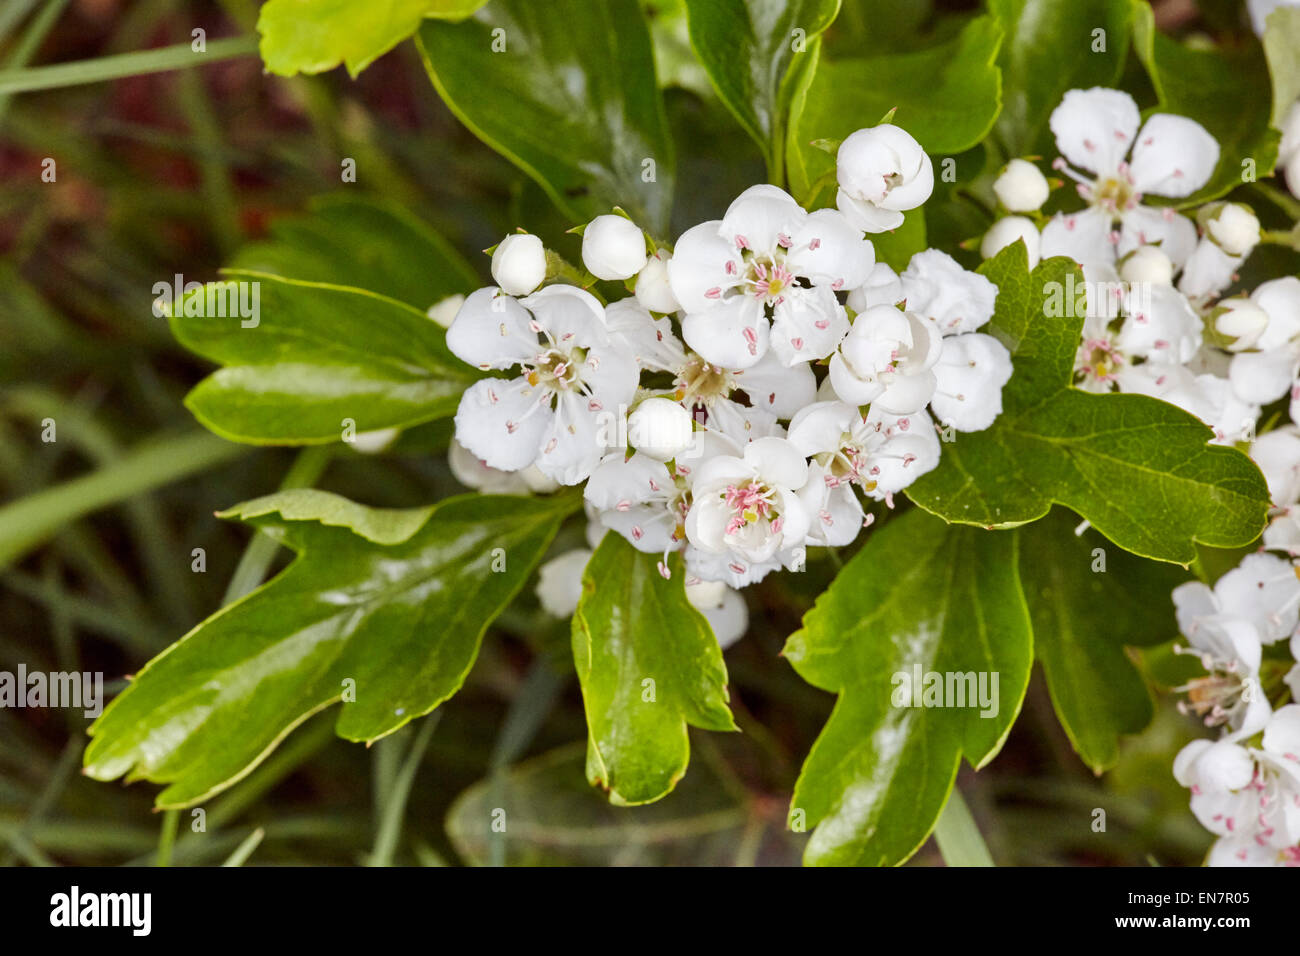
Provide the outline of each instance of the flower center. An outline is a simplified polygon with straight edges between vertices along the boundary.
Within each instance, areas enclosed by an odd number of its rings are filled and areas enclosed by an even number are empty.
[[[679,373],[675,382],[674,400],[687,403],[689,407],[711,404],[714,399],[727,397],[736,386],[731,376],[725,369],[709,364],[697,355],[692,355]]]
[[[765,520],[771,521],[774,531],[779,530],[780,518],[775,515],[772,499],[774,492],[771,487],[758,480],[752,480],[739,485],[728,485],[724,493],[724,500],[732,516],[726,527],[726,534],[731,535],[752,524]]]
[[[538,355],[533,368],[527,372],[527,380],[530,385],[543,387],[555,391],[573,388],[580,384],[578,372],[586,356],[584,349],[575,349],[567,353],[563,352],[558,349],[550,349]]]

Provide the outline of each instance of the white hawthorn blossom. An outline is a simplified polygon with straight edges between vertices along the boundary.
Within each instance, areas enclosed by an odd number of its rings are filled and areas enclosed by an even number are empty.
[[[688,554],[688,569],[703,580],[726,580],[731,584],[747,583],[788,562],[800,559],[809,529],[809,517],[798,494],[808,478],[808,464],[798,449],[786,439],[765,436],[747,445],[740,457],[721,455],[704,460],[695,475],[690,506],[686,516],[685,533],[696,554]]]
[[[680,237],[667,268],[672,293],[683,309],[682,331],[686,344],[712,365],[735,370],[752,367],[772,348],[786,366],[829,356],[848,327],[848,318],[835,293],[853,289],[864,281],[874,262],[873,246],[834,209],[807,213],[787,193],[775,186],[759,185],[746,190],[729,207],[722,218],[692,227]]]
[[[836,199],[837,207],[858,232],[880,233],[898,228],[904,221],[904,212],[922,205],[932,194],[934,183],[933,165],[930,158],[915,139],[904,130],[891,124],[880,125],[856,131],[841,143],[837,152],[837,176],[839,187]]]
[[[1171,114],[1153,114],[1143,124],[1135,101],[1124,91],[1100,88],[1068,91],[1048,122],[1062,156],[1053,166],[1077,181],[1080,196],[1089,204],[1083,212],[1059,213],[1042,229],[1042,256],[1066,255],[1082,263],[1114,263],[1117,257],[1141,245],[1156,244],[1180,267],[1196,246],[1196,230],[1191,220],[1169,208],[1143,205],[1145,195],[1183,199],[1207,184],[1221,153],[1217,142],[1197,121]]]
[[[447,345],[459,358],[484,370],[520,369],[513,379],[485,378],[464,391],[455,419],[457,439],[485,464],[510,472],[533,465],[561,484],[578,484],[590,474],[605,450],[600,439],[601,413],[631,403],[638,379],[636,359],[610,342],[602,307],[589,293],[571,286],[555,284],[521,300],[498,294],[496,287],[483,288],[470,295],[447,333]]]

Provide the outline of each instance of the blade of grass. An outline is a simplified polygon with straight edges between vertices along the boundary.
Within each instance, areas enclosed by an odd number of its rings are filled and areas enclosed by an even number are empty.
[[[994,863],[975,822],[959,790],[955,786],[935,828],[934,835],[946,865],[956,867],[993,867]]]
[[[419,766],[433,733],[441,719],[441,713],[437,712],[425,718],[389,791],[385,796],[384,811],[373,849],[368,862],[370,866],[391,866],[402,828],[407,801]]]
[[[257,39],[253,37],[234,37],[214,40],[206,44],[206,53],[194,52],[190,43],[65,63],[0,71],[0,96],[93,83],[199,66],[211,63],[257,54]]]
[[[249,453],[249,448],[231,443],[205,432],[192,432],[153,440],[130,449],[117,461],[89,474],[41,491],[0,507],[0,569],[4,569],[66,524],[87,514]]]
[[[265,836],[265,830],[259,827],[251,833],[221,865],[223,867],[241,867],[248,859],[261,843]]]

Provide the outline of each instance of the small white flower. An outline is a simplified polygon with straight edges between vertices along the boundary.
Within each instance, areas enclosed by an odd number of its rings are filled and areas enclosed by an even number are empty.
[[[675,312],[681,307],[672,291],[668,273],[668,264],[672,257],[664,250],[659,250],[649,258],[645,266],[638,274],[634,293],[638,302],[649,311],[666,314]]]
[[[660,461],[672,459],[690,446],[693,440],[693,421],[690,412],[680,404],[666,398],[650,397],[641,402],[628,418],[629,443],[638,451]]]
[[[581,254],[583,263],[590,273],[600,279],[621,281],[636,275],[647,265],[646,239],[642,231],[636,224],[621,216],[613,214],[597,216],[584,228]]]
[[[491,270],[494,282],[507,294],[516,297],[529,295],[539,287],[546,277],[547,269],[545,249],[539,237],[531,234],[523,233],[509,235],[499,243],[492,255]]]
[[[807,480],[808,466],[801,452],[787,440],[768,436],[747,444],[741,457],[719,455],[701,463],[693,484],[693,498],[685,522],[686,537],[696,549],[729,562],[735,575],[743,575],[752,567],[778,566],[783,552],[803,546],[809,530],[809,518],[797,493]],[[710,574],[699,574],[705,580],[718,580]]]
[[[1140,245],[1157,244],[1180,267],[1196,245],[1196,231],[1192,222],[1169,207],[1158,209],[1140,204],[1146,194],[1172,198],[1186,198],[1207,183],[1219,160],[1219,144],[1199,123],[1182,116],[1158,113],[1148,118],[1139,133],[1140,115],[1135,101],[1124,91],[1097,88],[1068,91],[1048,122],[1063,158],[1053,165],[1077,181],[1080,195],[1090,204],[1083,212],[1057,214],[1042,231],[1042,256],[1066,255],[1082,263],[1113,263],[1118,256]],[[1085,172],[1070,168],[1067,161]]]
[[[433,305],[429,307],[426,314],[444,329],[449,328],[455,317],[464,303],[466,297],[462,294],[453,294],[442,299]]]
[[[975,432],[988,428],[1002,411],[1002,390],[1012,374],[1013,368],[1009,351],[993,337],[982,333],[969,333],[944,338],[940,357],[933,370],[936,380],[936,389],[930,405],[935,416],[941,422],[963,432]]]
[[[745,191],[729,207],[722,220],[707,221],[684,232],[667,267],[673,294],[686,313],[681,325],[685,342],[711,364],[733,370],[751,367],[767,353],[770,344],[786,365],[820,359],[830,354],[848,327],[847,315],[834,293],[853,289],[865,280],[874,263],[873,247],[835,210],[804,211],[788,194],[773,185],[757,185]]]
[[[914,255],[900,277],[900,281],[907,310],[933,320],[945,336],[976,331],[993,317],[998,287],[985,277],[962,267],[951,256],[937,249],[929,249]]]
[[[1291,424],[1260,435],[1251,448],[1250,455],[1262,472],[1266,480],[1272,503],[1276,506],[1285,507],[1300,501],[1300,426]]]
[[[857,130],[842,142],[837,153],[837,177],[839,188],[835,204],[856,230],[877,233],[898,228],[904,221],[903,212],[920,206],[931,196],[934,184],[933,167],[930,158],[915,139],[904,130],[891,124],[882,124],[875,127]]]
[[[993,184],[993,190],[1003,207],[1012,212],[1028,212],[1038,210],[1047,200],[1050,190],[1049,183],[1037,166],[1026,160],[1017,158],[1010,160]]]
[[[575,549],[564,553],[542,565],[540,569],[536,593],[540,603],[546,612],[558,618],[567,618],[575,612],[582,595],[582,580],[585,567],[594,553],[587,549]]]
[[[1018,241],[1023,241],[1027,251],[1028,269],[1033,270],[1040,261],[1040,252],[1041,238],[1037,225],[1031,220],[1022,216],[1006,216],[996,221],[981,239],[980,252],[982,258],[988,259],[993,257],[1004,248]]]
[[[590,474],[604,452],[602,415],[616,414],[620,406],[630,403],[636,391],[639,371],[634,358],[611,343],[600,304],[589,293],[572,286],[554,284],[520,301],[498,294],[494,286],[478,290],[469,297],[447,333],[447,346],[459,358],[482,369],[521,368],[518,378],[486,378],[476,383],[464,392],[455,419],[455,437],[478,458],[495,468],[513,472],[534,463],[547,475],[562,484],[578,484]]]
[[[847,305],[857,314],[877,305],[897,306],[904,301],[905,295],[901,278],[887,263],[877,262],[861,286],[851,291],[847,298]]]
[[[654,317],[636,297],[629,297],[610,303],[605,309],[605,324],[611,342],[621,351],[634,357],[640,367],[653,371],[675,372],[686,363],[686,351],[674,333],[671,320],[664,316]]]
[[[1251,302],[1262,310],[1268,317],[1267,325],[1255,341],[1256,351],[1243,351],[1233,356],[1229,376],[1235,390],[1244,400],[1260,404],[1267,404],[1285,395],[1295,382],[1300,364],[1300,304],[1300,278],[1287,276],[1262,283],[1249,297]],[[1293,421],[1300,418],[1293,414]]]
[[[1259,669],[1262,657],[1262,646],[1257,629],[1251,622],[1224,610],[1217,594],[1203,583],[1192,581],[1175,588],[1172,595],[1180,630],[1188,639],[1190,648],[1174,647],[1175,652],[1196,655],[1207,672],[1207,677],[1194,679],[1177,690],[1188,694],[1188,699],[1178,706],[1185,713],[1194,713],[1211,727],[1225,724],[1241,738],[1259,731],[1267,720],[1270,710],[1259,683]]]
[[[1237,271],[1245,257],[1230,255],[1208,237],[1202,237],[1196,244],[1192,252],[1183,265],[1178,287],[1184,294],[1199,301],[1208,302],[1228,288],[1237,278]]]
[[[865,416],[853,405],[840,401],[821,401],[801,410],[790,423],[789,441],[811,460],[809,482],[803,493],[812,517],[813,535],[829,543],[853,541],[861,525],[863,512],[852,491],[855,486],[873,500],[886,501],[939,464],[940,444],[932,421],[925,411],[902,416],[888,414],[873,407]],[[815,482],[811,469],[818,468]]]
[[[943,341],[942,332],[935,321],[910,311],[904,312],[890,306],[875,306],[858,315],[830,362],[830,380],[837,396],[852,405],[871,404],[894,414],[908,414],[924,408],[934,394],[936,382],[932,369],[939,358]]]

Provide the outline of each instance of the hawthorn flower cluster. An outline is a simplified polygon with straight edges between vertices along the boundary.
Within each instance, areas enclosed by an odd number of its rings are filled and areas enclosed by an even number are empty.
[[[1180,406],[1211,426],[1215,442],[1247,449],[1266,476],[1274,510],[1260,548],[1211,586],[1198,582],[1185,583],[1172,593],[1179,628],[1188,643],[1177,650],[1196,656],[1206,673],[1177,689],[1186,695],[1179,708],[1220,732],[1218,740],[1198,739],[1182,750],[1173,766],[1176,779],[1191,790],[1191,810],[1218,839],[1207,861],[1212,865],[1300,865],[1300,704],[1270,705],[1300,698],[1300,425],[1284,424],[1255,437],[1263,410],[1273,405],[1270,425],[1283,414],[1300,423],[1300,278],[1288,276],[1239,289],[1239,270],[1263,237],[1253,209],[1236,202],[1210,202],[1184,212],[1177,207],[1208,184],[1219,162],[1220,146],[1201,125],[1185,117],[1155,113],[1142,122],[1135,102],[1123,91],[1098,88],[1068,92],[1049,120],[1060,155],[1051,166],[1073,182],[1083,207],[1042,214],[1052,186],[1033,162],[1012,160],[992,188],[1006,214],[985,235],[980,249],[987,258],[1014,241],[1024,241],[1032,265],[1046,256],[1068,256],[1083,266],[1084,327],[1075,362],[1075,385],[1086,390],[1142,393]],[[1300,188],[1300,166],[1287,166],[1291,150],[1300,153],[1300,103],[1286,118],[1281,165],[1292,191]]]
[[[930,157],[905,130],[887,123],[855,132],[838,146],[838,207],[809,212],[776,185],[755,185],[734,199],[720,218],[689,227],[669,249],[619,213],[599,216],[582,228],[582,264],[591,281],[559,279],[579,275],[529,234],[510,235],[492,252],[494,282],[465,298],[446,333],[452,353],[490,374],[465,392],[455,419],[454,471],[472,487],[513,493],[582,484],[594,541],[610,530],[640,550],[660,557],[660,573],[669,576],[669,554],[682,553],[689,597],[708,614],[737,616],[730,593],[780,568],[801,568],[808,548],[847,546],[871,520],[868,504],[885,503],[936,465],[941,455],[940,432],[986,429],[1001,411],[1001,391],[1012,372],[1009,352],[996,338],[979,331],[993,316],[997,287],[938,250],[921,251],[900,273],[877,261],[869,235],[895,228],[930,196],[935,179]],[[573,611],[582,561],[575,556],[543,575],[543,602],[560,615]],[[606,301],[597,295],[612,288],[632,293]]]

